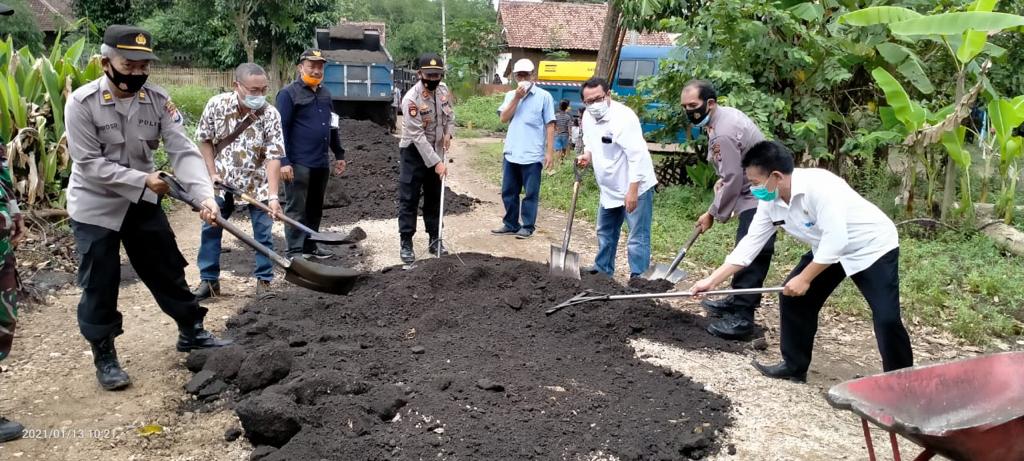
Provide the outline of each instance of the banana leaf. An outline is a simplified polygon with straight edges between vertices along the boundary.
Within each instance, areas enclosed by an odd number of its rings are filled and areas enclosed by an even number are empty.
[[[909,96],[900,84],[889,72],[882,68],[877,68],[872,71],[872,76],[884,93],[887,101],[894,111],[896,118],[902,122],[907,128],[909,133],[915,131],[921,127],[926,118],[926,111],[917,103],[911,100]]]
[[[960,36],[969,30],[991,32],[1001,31],[1008,28],[1024,26],[1024,16],[1004,13],[971,11],[969,12],[959,12],[931,15],[888,24],[892,33],[898,35],[955,35]]]
[[[16,80],[14,75],[8,75],[5,83],[8,97],[8,107],[11,112],[15,128],[21,128],[28,126],[28,109],[26,104],[22,97]]]
[[[953,131],[948,131],[942,134],[941,141],[947,152],[957,165],[964,171],[969,171],[972,159],[970,153],[964,149],[963,143],[966,132],[966,127],[961,126]]]
[[[963,63],[969,62],[975,57],[982,52],[987,41],[987,32],[970,30],[963,33],[962,38],[962,43],[956,50],[956,54],[959,61]],[[977,0],[967,7],[967,11],[982,12],[992,12],[997,1],[995,0]]]
[[[49,97],[49,103],[54,120],[54,125],[58,136],[64,132],[64,103],[65,99],[63,95],[64,85],[48,59],[44,58],[40,58],[40,75]]]
[[[889,42],[877,44],[876,48],[883,59],[897,67],[897,71],[902,75],[921,92],[925,94],[930,94],[934,91],[934,87],[930,81],[922,66],[919,58],[913,51],[901,45]]]
[[[6,85],[0,83],[0,143],[5,143],[9,141],[13,138],[13,122],[10,111],[9,97],[6,89]],[[0,78],[3,82],[7,80],[4,78]]]
[[[854,26],[869,26],[883,24],[890,24],[916,18],[922,17],[921,14],[906,8],[890,6],[879,6],[875,7],[871,7],[847,13],[839,17],[838,22],[841,24],[848,24]]]

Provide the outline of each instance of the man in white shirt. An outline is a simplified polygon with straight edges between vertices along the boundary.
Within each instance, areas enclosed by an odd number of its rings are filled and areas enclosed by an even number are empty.
[[[596,180],[600,190],[600,197],[597,223],[598,249],[594,265],[589,271],[610,276],[614,275],[614,261],[623,221],[629,226],[627,253],[631,277],[637,277],[649,267],[651,252],[650,240],[653,208],[654,187],[657,183],[650,154],[637,116],[630,108],[611,99],[608,83],[604,79],[595,77],[582,84],[582,98],[587,110],[582,119],[584,153],[576,159],[583,168],[593,162]]]
[[[749,148],[741,163],[751,184],[751,192],[760,202],[747,234],[719,268],[691,288],[694,293],[709,291],[752,262],[779,225],[788,233],[811,247],[787,278],[784,291],[780,297],[781,341],[780,347],[783,360],[780,364],[768,366],[755,362],[754,366],[765,376],[803,382],[810,364],[818,314],[827,298],[848,275],[863,295],[871,308],[875,334],[885,372],[911,366],[913,361],[909,336],[901,320],[898,271],[899,244],[896,226],[881,210],[855,192],[842,178],[822,169],[795,169],[792,153],[779,142],[763,141]]]

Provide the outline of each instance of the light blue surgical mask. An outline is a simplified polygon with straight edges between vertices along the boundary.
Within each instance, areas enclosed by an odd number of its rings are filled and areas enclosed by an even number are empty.
[[[262,95],[246,95],[244,98],[244,104],[249,108],[253,110],[257,110],[263,107],[266,103],[266,96]]]
[[[751,186],[750,191],[753,196],[757,199],[762,201],[766,201],[770,202],[775,200],[778,196],[778,188],[774,191],[767,191],[767,180],[766,183],[758,186]]]

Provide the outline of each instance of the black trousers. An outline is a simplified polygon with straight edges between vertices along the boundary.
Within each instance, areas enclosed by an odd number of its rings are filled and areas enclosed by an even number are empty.
[[[305,225],[318,232],[323,213],[323,204],[330,173],[330,168],[312,168],[297,164],[292,164],[294,175],[293,181],[285,183],[286,203],[284,209],[287,216]],[[285,225],[285,233],[287,248],[287,255],[292,257],[306,253],[310,253],[316,249],[315,243],[308,240],[308,234],[301,230],[289,225]]]
[[[122,316],[117,310],[119,287],[121,276],[119,251],[122,244],[133,268],[163,311],[175,320],[181,330],[202,321],[207,311],[197,303],[186,282],[184,268],[188,265],[178,248],[174,234],[161,207],[155,204],[142,202],[131,205],[119,231],[73,221],[71,223],[79,256],[78,284],[83,290],[78,306],[77,317],[81,333],[90,342],[122,334]]]
[[[400,149],[400,163],[398,216],[399,230],[402,237],[412,237],[416,231],[416,218],[421,196],[423,200],[422,206],[423,220],[428,234],[434,239],[438,234],[440,198],[441,190],[441,179],[432,168],[426,166],[414,144]]]
[[[767,276],[774,251],[774,246],[776,237],[774,233],[760,252],[751,263],[751,264],[733,275],[731,287],[735,289],[754,288],[761,288]],[[753,310],[761,304],[762,294],[752,294],[750,295],[736,295],[732,297],[732,303],[737,314],[742,316],[753,322]],[[747,235],[750,225],[756,212],[756,208],[740,212],[736,238],[737,243]]]
[[[912,366],[913,360],[910,338],[902,322],[899,295],[899,278],[898,271],[899,249],[896,248],[885,254],[868,268],[850,277],[868,302],[871,309],[875,335],[885,372]],[[825,301],[847,276],[839,263],[832,265],[814,279],[805,295],[798,297],[780,296],[781,320],[781,353],[785,362],[799,372],[805,372],[810,365],[814,339],[818,324],[818,315]],[[800,273],[814,258],[809,251],[788,276],[787,281]]]

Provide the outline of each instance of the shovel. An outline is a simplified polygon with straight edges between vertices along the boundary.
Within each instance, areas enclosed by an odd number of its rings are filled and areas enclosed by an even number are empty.
[[[580,280],[581,278],[579,267],[579,254],[568,250],[576,206],[580,187],[582,180],[582,176],[575,161],[573,161],[573,168],[575,179],[573,186],[573,193],[568,217],[568,221],[564,235],[561,247],[552,245],[550,248],[549,265],[549,275],[566,277]]]
[[[611,295],[590,291],[585,291],[564,302],[553,307],[545,311],[545,315],[551,315],[566,307],[589,302],[602,301],[646,299],[690,297],[698,295],[691,292],[678,292],[674,291],[655,293],[649,293],[622,295]],[[761,293],[781,293],[784,287],[771,287],[769,288],[731,289],[723,290],[711,290],[699,294],[703,296],[756,294]]]
[[[682,260],[689,249],[702,232],[698,226],[693,232],[684,246],[683,246],[670,265],[659,264],[653,265],[640,276],[647,280],[659,280],[663,279],[675,284],[682,280],[686,277],[687,273],[677,269]]]
[[[362,274],[348,268],[327,266],[311,262],[300,258],[290,259],[283,257],[257,242],[254,238],[246,234],[218,214],[215,219],[217,224],[252,248],[268,257],[277,265],[285,270],[285,280],[297,285],[316,291],[333,294],[346,294],[350,292],[358,280],[362,278]],[[188,193],[176,177],[161,171],[160,177],[170,188],[168,195],[191,206],[195,212],[203,208],[202,204]]]
[[[331,232],[317,232],[297,221],[283,214],[275,215],[284,222],[301,230],[309,235],[309,240],[330,245],[352,244],[360,241],[366,238],[367,234],[361,228],[356,227],[351,230],[348,235],[344,236],[340,234]],[[215,186],[225,191],[238,197],[269,214],[274,215],[272,209],[267,205],[246,194],[242,190],[223,182],[216,182]]]

